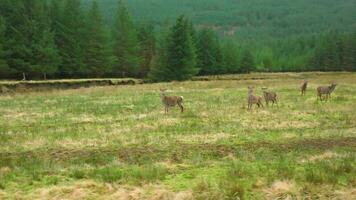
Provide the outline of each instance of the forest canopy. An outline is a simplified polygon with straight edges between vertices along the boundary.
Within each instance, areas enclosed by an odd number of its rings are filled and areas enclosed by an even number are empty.
[[[325,71],[356,70],[356,17],[354,0],[306,0],[294,1],[272,0],[125,0],[3,0],[0,3],[0,78],[29,78],[34,79],[61,78],[106,77],[133,77],[148,78],[159,81],[184,80],[196,75],[207,75],[233,73],[247,73],[251,71]]]

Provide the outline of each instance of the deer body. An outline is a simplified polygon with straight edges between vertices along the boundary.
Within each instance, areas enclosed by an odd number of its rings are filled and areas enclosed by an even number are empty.
[[[270,103],[271,101],[273,106],[275,103],[278,105],[277,98],[277,94],[275,92],[269,91],[268,92],[267,88],[262,88],[264,98],[266,102],[267,107],[269,105],[269,101]]]
[[[335,89],[337,85],[338,84],[333,83],[329,86],[321,86],[317,88],[317,95],[322,102],[322,99],[323,101],[322,96],[325,95],[325,99],[328,100],[331,96],[331,94]]]
[[[262,101],[262,97],[254,95],[253,93],[253,89],[249,87],[248,94],[248,107],[249,111],[251,109],[253,104],[255,104],[259,107],[263,107]]]
[[[302,84],[301,89],[301,95],[305,95],[307,89],[308,83],[308,81],[306,81]]]
[[[165,113],[168,113],[168,111],[170,107],[174,107],[178,105],[180,108],[182,113],[184,110],[183,103],[184,99],[183,96],[168,96],[165,94],[165,90],[162,90],[161,88],[161,99],[163,104],[165,108]]]

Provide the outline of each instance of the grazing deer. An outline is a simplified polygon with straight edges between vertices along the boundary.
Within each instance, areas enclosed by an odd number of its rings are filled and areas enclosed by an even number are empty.
[[[331,94],[335,89],[337,85],[333,82],[330,86],[321,86],[317,88],[317,95],[319,98],[321,102],[323,100],[322,97],[324,94],[325,96],[325,100],[329,100],[327,99],[331,98]]]
[[[272,107],[276,102],[276,105],[278,105],[277,98],[277,94],[275,92],[269,91],[268,92],[268,88],[262,88],[263,95],[266,102],[267,107],[269,104],[269,102],[272,102]]]
[[[165,89],[160,89],[161,93],[161,99],[163,104],[165,108],[165,114],[169,113],[168,112],[169,107],[175,107],[177,104],[180,108],[182,113],[184,111],[183,102],[184,99],[183,96],[166,96],[165,91],[167,90]]]
[[[254,95],[253,93],[253,89],[252,87],[248,87],[248,107],[249,111],[251,109],[253,104],[255,104],[259,107],[263,107],[262,101],[262,97]]]
[[[305,95],[307,89],[308,83],[308,81],[304,81],[304,82],[301,87],[301,95]]]

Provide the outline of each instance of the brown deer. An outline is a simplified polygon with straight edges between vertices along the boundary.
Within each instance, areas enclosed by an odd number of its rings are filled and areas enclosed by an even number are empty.
[[[165,114],[167,114],[169,109],[169,107],[175,107],[177,104],[180,108],[182,113],[184,110],[183,103],[184,99],[183,96],[166,96],[165,91],[167,90],[165,89],[160,89],[161,93],[161,99],[163,104],[165,108]]]
[[[249,110],[252,109],[252,105],[255,104],[259,107],[263,107],[262,101],[262,97],[254,95],[253,93],[253,89],[252,87],[248,87],[248,108]]]
[[[323,100],[322,97],[324,94],[325,96],[325,100],[329,100],[327,99],[331,98],[331,94],[335,89],[337,85],[337,84],[333,82],[330,86],[321,86],[317,88],[317,98],[318,96],[321,102]]]
[[[272,91],[268,91],[268,88],[262,88],[263,95],[266,102],[267,107],[269,104],[269,102],[272,102],[272,107],[276,102],[277,107],[278,105],[277,99],[277,95],[276,93]]]
[[[307,89],[308,83],[308,81],[304,81],[304,82],[301,87],[301,95],[305,95]]]

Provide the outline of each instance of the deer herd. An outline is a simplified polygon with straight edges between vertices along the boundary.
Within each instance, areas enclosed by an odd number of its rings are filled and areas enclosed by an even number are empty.
[[[264,107],[262,102],[263,100],[264,99],[267,106],[269,106],[269,103],[272,103],[272,107],[275,103],[278,107],[277,94],[277,93],[269,90],[265,87],[261,88],[262,90],[263,97],[254,94],[254,87],[248,87],[248,93],[247,98],[248,106],[248,110],[251,110],[253,105],[256,104],[260,109],[260,107]],[[184,112],[184,108],[183,103],[184,99],[183,96],[167,96],[165,92],[166,92],[166,89],[160,89],[161,93],[161,99],[163,104],[165,108],[165,114],[167,114],[170,107],[174,107],[178,105],[182,111],[180,112]],[[331,94],[335,89],[337,85],[334,81],[330,86],[321,86],[317,87],[317,100],[321,101],[325,100],[327,101],[330,97],[331,99]],[[301,87],[300,88],[301,94],[303,97],[306,93],[308,86],[308,81],[304,81]]]

